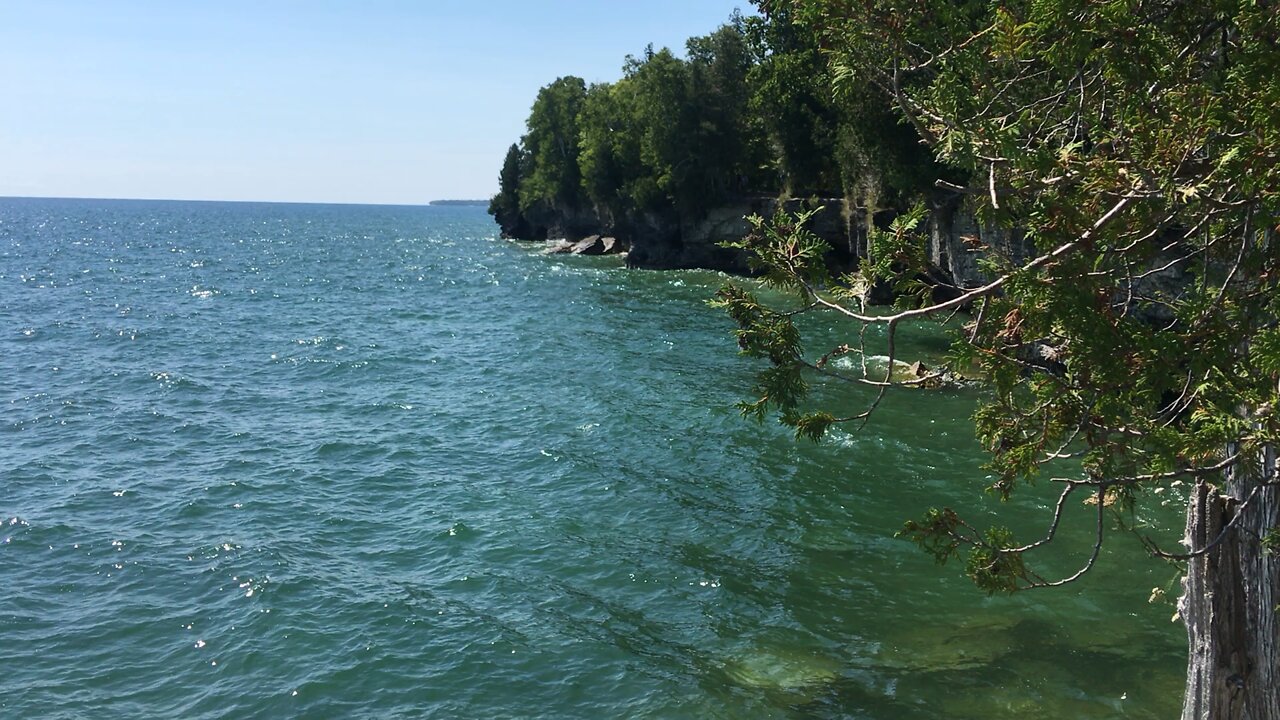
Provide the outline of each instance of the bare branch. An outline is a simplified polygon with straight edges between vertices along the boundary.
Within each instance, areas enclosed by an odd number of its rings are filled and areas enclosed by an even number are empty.
[[[993,209],[999,209],[999,203],[997,198],[995,176],[995,164],[994,162],[989,165],[989,191]]]
[[[913,109],[914,104],[908,100],[901,86],[901,69],[899,65],[899,60],[896,56],[893,62],[892,85],[893,94],[901,110],[911,123],[925,143],[931,146],[938,145],[938,137],[921,122],[917,112]]]
[[[1097,502],[1096,537],[1092,552],[1086,564],[1071,576],[1053,582],[1033,582],[1023,589],[1058,587],[1068,584],[1077,580],[1089,571],[1095,564],[1099,556],[1104,539],[1105,521],[1105,488],[1099,488],[1097,492]]]
[[[1056,482],[1063,482],[1105,489],[1113,487],[1126,487],[1144,483],[1173,479],[1186,476],[1199,477],[1220,472],[1228,467],[1240,457],[1239,453],[1235,453],[1220,462],[1210,466],[1196,467],[1191,467],[1160,473],[1155,473],[1108,479],[1055,479]]]
[[[1117,217],[1132,202],[1133,196],[1123,196],[1109,210],[1075,240],[1068,242],[983,286],[973,289],[951,300],[886,316],[873,316],[855,312],[844,306],[821,297],[813,286],[805,281],[800,280],[807,294],[820,305],[859,322],[867,324],[883,324],[895,326],[903,320],[918,318],[964,306],[977,299],[991,295],[1000,289],[1015,275],[1036,270],[1069,253],[1090,240]]]
[[[1064,489],[1059,498],[1056,505],[1054,515],[1046,536],[1042,539],[1024,546],[1003,551],[1011,553],[1023,553],[1047,544],[1052,541],[1060,524],[1066,503],[1072,492],[1081,484],[1070,481]]]
[[[932,56],[926,61],[916,65],[903,68],[904,72],[912,72],[926,69],[931,65],[936,62],[944,59],[956,52],[962,50],[994,29],[996,25],[992,24],[972,35],[963,41],[946,49]]]

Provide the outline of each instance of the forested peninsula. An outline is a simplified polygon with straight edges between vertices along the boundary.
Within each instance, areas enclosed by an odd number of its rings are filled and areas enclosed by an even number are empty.
[[[779,6],[764,16],[735,15],[710,34],[688,39],[683,58],[665,48],[627,57],[620,81],[588,85],[577,76],[562,77],[540,89],[527,121],[527,133],[509,148],[500,173],[500,190],[489,206],[505,238],[578,241],[598,235],[617,239],[607,248],[627,252],[628,265],[641,268],[710,268],[736,273],[750,272],[744,252],[722,246],[749,233],[745,216],[771,214],[777,209],[818,209],[808,226],[827,242],[826,261],[834,271],[852,270],[868,253],[868,228],[885,227],[918,202],[929,208],[931,275],[942,285],[971,286],[981,283],[979,244],[1019,252],[1019,238],[978,221],[963,195],[936,184],[938,178],[961,183],[965,174],[937,163],[884,89],[871,82],[855,82],[834,93],[835,70],[824,56],[817,36],[794,23],[789,9]],[[598,242],[579,245],[589,254],[607,249]]]

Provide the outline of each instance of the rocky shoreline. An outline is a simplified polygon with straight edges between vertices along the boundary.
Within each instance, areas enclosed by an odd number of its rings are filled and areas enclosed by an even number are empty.
[[[809,229],[831,246],[825,260],[834,274],[853,270],[868,255],[868,226],[886,228],[896,215],[893,211],[872,212],[866,208],[854,207],[839,197],[792,201],[755,196],[712,209],[696,220],[679,218],[673,213],[647,213],[625,218],[610,218],[589,210],[554,208],[519,219],[515,224],[500,222],[503,238],[550,243],[547,252],[596,255],[625,253],[629,267],[644,269],[707,269],[742,275],[751,274],[745,254],[721,245],[744,237],[750,230],[747,215],[771,216],[780,207],[793,212],[816,206],[821,208],[810,220]],[[1031,249],[1023,235],[980,223],[970,205],[952,199],[933,202],[927,220],[929,279],[941,292],[956,292],[988,282],[978,263],[986,252],[996,252],[1015,259],[1027,257]],[[887,295],[872,300],[889,301]]]

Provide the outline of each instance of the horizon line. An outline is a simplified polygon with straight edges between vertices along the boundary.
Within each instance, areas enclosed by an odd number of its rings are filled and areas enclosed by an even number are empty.
[[[359,206],[412,207],[428,207],[437,202],[479,202],[477,198],[441,198],[419,202],[377,202],[331,201],[280,200],[229,199],[137,197],[73,196],[43,195],[0,195],[0,200],[68,200],[142,202],[229,203],[250,204],[320,205]]]

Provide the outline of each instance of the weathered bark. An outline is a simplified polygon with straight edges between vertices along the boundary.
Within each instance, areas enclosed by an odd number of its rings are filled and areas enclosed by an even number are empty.
[[[1225,474],[1221,491],[1203,482],[1196,486],[1188,510],[1186,543],[1192,555],[1218,541],[1210,550],[1189,559],[1179,610],[1188,631],[1189,659],[1182,720],[1280,720],[1280,627],[1277,606],[1280,602],[1280,557],[1263,549],[1261,537],[1280,524],[1280,487],[1276,487],[1276,452],[1270,450],[1251,463],[1240,462]]]

